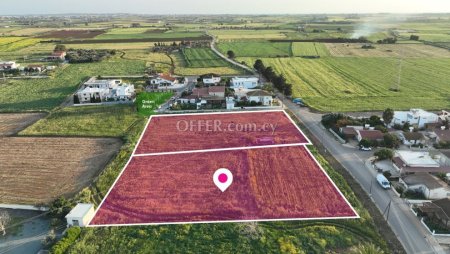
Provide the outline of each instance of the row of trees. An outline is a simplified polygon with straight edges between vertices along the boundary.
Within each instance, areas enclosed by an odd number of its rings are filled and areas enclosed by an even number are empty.
[[[287,96],[291,96],[292,94],[292,84],[287,83],[286,79],[283,74],[279,74],[279,75],[274,72],[273,68],[269,66],[267,68],[262,61],[263,60],[257,59],[259,60],[256,60],[253,67],[269,81],[273,83],[275,87],[285,95]]]
[[[74,50],[76,49],[71,49],[67,52],[66,59],[71,63],[80,63],[97,62],[101,61],[104,59],[116,54],[116,50],[90,50],[80,49]]]

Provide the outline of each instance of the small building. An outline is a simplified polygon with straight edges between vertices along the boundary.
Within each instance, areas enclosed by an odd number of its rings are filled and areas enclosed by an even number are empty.
[[[208,85],[216,85],[221,82],[221,77],[219,75],[213,74],[205,74],[207,75],[202,75],[201,77],[203,84]]]
[[[258,85],[259,79],[256,77],[233,77],[230,82],[231,88],[237,89],[241,88],[248,89],[252,89],[257,87]]]
[[[400,124],[401,125],[405,125],[403,124],[408,123],[411,125],[419,128],[423,128],[428,124],[433,123],[437,123],[439,120],[439,116],[436,114],[422,110],[423,109],[412,109],[409,111],[396,111],[395,110],[393,119],[390,125]]]
[[[427,217],[433,222],[442,226],[443,228],[450,229],[450,198],[446,197],[441,199],[423,203],[422,205],[418,207],[418,211],[420,212],[422,216],[426,216]]]
[[[94,215],[94,205],[92,204],[78,203],[70,212],[70,213],[65,216],[67,223],[68,227],[73,226],[86,227]]]
[[[340,130],[340,132],[344,135],[346,139],[352,139],[356,138],[356,137],[358,134],[355,128],[351,127],[341,127]]]
[[[447,183],[444,182],[438,178],[428,173],[417,173],[413,174],[407,175],[399,179],[399,183],[404,185],[406,189],[422,193],[426,199],[438,199],[447,198],[450,194],[450,189]]]
[[[3,61],[5,62],[0,62],[0,71],[10,70],[14,70],[18,68],[19,68],[20,64],[18,64],[14,61]]]
[[[356,130],[357,135],[356,135],[358,142],[359,142],[364,139],[366,140],[373,141],[379,141],[377,142],[384,140],[384,135],[381,131],[377,130]]]
[[[66,52],[62,51],[54,51],[51,55],[46,58],[49,60],[65,60]]]
[[[225,94],[225,86],[212,86],[210,87],[196,88],[192,90],[192,94],[183,97],[178,99],[177,102],[182,104],[186,103],[193,104],[197,104],[198,107],[207,105],[211,106],[214,105],[220,107],[226,103]]]
[[[273,102],[273,96],[269,93],[267,91],[261,90],[254,90],[256,91],[251,91],[247,93],[247,97],[248,101],[252,102],[253,101],[257,103],[260,103],[265,106],[271,106]]]

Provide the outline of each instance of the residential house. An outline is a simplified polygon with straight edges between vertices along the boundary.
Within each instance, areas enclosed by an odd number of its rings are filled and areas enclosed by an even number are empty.
[[[437,224],[439,224],[444,228],[450,229],[450,199],[449,197],[445,197],[445,198],[434,200],[431,202],[426,202],[424,203],[420,206],[418,206],[418,211],[422,214],[420,215],[425,216],[427,217],[433,222]]]
[[[350,127],[346,126],[348,127],[342,127],[340,128],[340,132],[344,135],[346,139],[352,139],[356,138],[358,134],[355,128],[354,127]]]
[[[17,62],[11,61],[3,61],[5,62],[0,62],[0,71],[11,70],[13,70],[19,68],[20,64],[15,63]]]
[[[423,134],[419,132],[400,132],[399,135],[400,140],[402,140],[403,144],[407,145],[411,145],[420,144],[424,143],[425,139]]]
[[[371,141],[376,141],[380,142],[380,141],[384,140],[384,135],[381,131],[377,130],[356,130],[357,135],[356,136],[356,137],[359,143],[363,139]]]
[[[95,211],[94,210],[94,206],[93,204],[89,204],[79,203],[65,216],[67,223],[68,226],[73,226],[86,227],[91,220],[94,216]]]
[[[439,116],[436,114],[422,110],[423,109],[412,109],[409,111],[396,111],[395,110],[393,119],[390,125],[393,125],[398,124],[403,125],[406,123],[408,123],[413,126],[420,128],[424,128],[427,124],[439,122]]]
[[[426,199],[438,199],[447,198],[450,194],[450,189],[447,183],[436,177],[428,173],[414,173],[416,174],[411,174],[404,176],[399,179],[399,183],[404,185],[406,189],[422,193]]]
[[[175,77],[173,77],[170,75],[164,74],[160,74],[150,79],[150,84],[158,86],[158,88],[164,88],[174,86],[177,84],[179,84],[179,80]]]
[[[230,84],[231,88],[236,89],[242,88],[247,89],[252,89],[257,87],[259,79],[256,77],[234,77],[233,79],[232,77]]]
[[[43,72],[41,71],[45,70],[45,66],[44,65],[36,64],[30,64],[32,65],[28,65],[25,69],[25,71],[32,72]]]
[[[192,94],[183,97],[177,100],[177,103],[184,103],[197,104],[198,107],[208,105],[215,105],[217,106],[225,104],[226,101],[225,96],[225,86],[212,86],[210,87],[197,88],[193,89]]]
[[[257,103],[261,103],[264,106],[271,106],[273,101],[273,96],[269,92],[262,90],[254,90],[256,91],[251,91],[247,93],[247,97],[248,101],[252,102],[253,101]]]
[[[403,174],[423,172],[432,173],[446,173],[450,172],[449,164],[445,160],[445,156],[438,152],[427,152],[411,151],[404,150],[400,151],[396,151],[396,155],[393,159],[393,168],[397,170],[399,173]]]
[[[51,55],[46,58],[49,60],[61,60],[61,61],[65,60],[66,52],[62,51],[54,51]]]
[[[134,85],[122,83],[122,80],[98,80],[94,77],[83,83],[77,93],[78,99],[81,103],[85,103],[113,101],[132,101],[135,97],[135,92]]]
[[[435,141],[438,143],[443,142],[445,143],[450,142],[450,130],[445,128],[443,125],[441,128],[435,128],[433,131],[435,135]]]
[[[208,85],[216,85],[221,82],[221,77],[215,74],[205,74],[207,75],[202,75],[201,77],[203,84]]]

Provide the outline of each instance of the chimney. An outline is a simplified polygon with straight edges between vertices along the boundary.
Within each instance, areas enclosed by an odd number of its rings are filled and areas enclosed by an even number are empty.
[[[414,128],[415,127],[409,127],[409,131],[412,132],[413,132]]]

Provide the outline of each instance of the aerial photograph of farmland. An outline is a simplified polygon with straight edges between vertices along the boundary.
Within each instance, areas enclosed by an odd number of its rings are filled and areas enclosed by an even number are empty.
[[[0,6],[0,254],[57,253],[279,253],[286,254],[326,253],[331,254],[450,253],[450,2],[443,0],[357,1],[256,0],[216,2],[212,1],[98,0],[37,1],[3,2]]]

